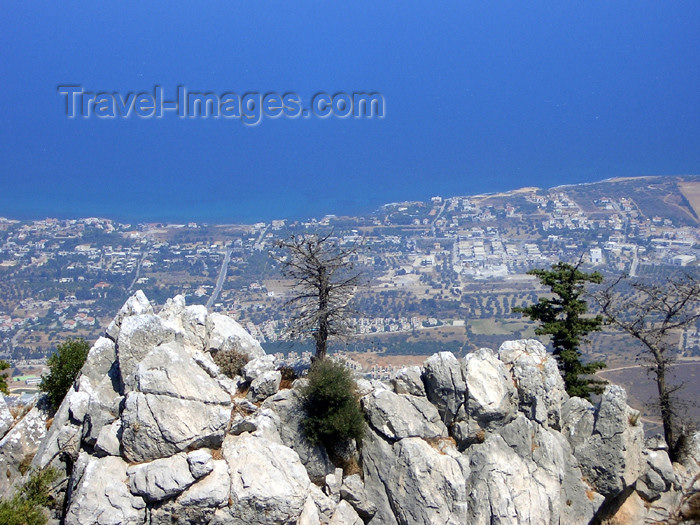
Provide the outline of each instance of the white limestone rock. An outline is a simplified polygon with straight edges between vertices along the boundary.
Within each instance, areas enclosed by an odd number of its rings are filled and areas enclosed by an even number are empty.
[[[499,349],[498,353],[500,360],[511,368],[511,373],[517,385],[520,403],[520,409],[531,419],[546,426],[551,426],[557,430],[561,428],[562,422],[561,412],[562,406],[568,398],[563,380],[559,371],[556,361],[539,341],[533,340],[505,341]]]
[[[395,392],[398,394],[410,394],[416,396],[425,396],[426,393],[422,378],[422,369],[418,366],[411,366],[402,368],[396,372],[391,381]]]
[[[118,457],[110,456],[96,458],[82,452],[73,470],[73,483],[65,520],[65,525],[83,525],[88,524],[111,525],[141,525],[146,522],[146,503],[142,498],[131,493],[127,485],[127,463]]]
[[[221,350],[233,349],[242,352],[252,359],[264,356],[265,353],[258,341],[253,338],[243,327],[234,320],[227,316],[216,312],[208,315],[206,320],[207,326],[207,338],[205,347],[211,352],[215,352]]]
[[[424,363],[423,379],[425,386],[427,397],[438,409],[443,423],[449,427],[456,420],[462,420],[466,415],[464,406],[466,393],[466,384],[459,361],[451,352],[440,352],[429,357]]]
[[[106,330],[106,336],[110,338],[112,341],[116,341],[120,333],[122,322],[124,318],[136,315],[153,313],[153,308],[143,292],[139,289],[124,304]]]
[[[388,439],[393,440],[409,437],[419,437],[430,438],[447,436],[447,429],[441,420],[437,408],[424,397],[400,394],[396,394],[389,390],[380,390],[366,396],[362,400],[362,406],[366,413],[370,424],[378,432]]]
[[[239,436],[227,436],[223,444],[222,450],[229,469],[231,480],[231,506],[227,509],[231,519],[228,523],[243,524],[287,524],[296,523],[302,513],[307,499],[310,482],[307,474],[296,453],[289,448],[246,433]]]

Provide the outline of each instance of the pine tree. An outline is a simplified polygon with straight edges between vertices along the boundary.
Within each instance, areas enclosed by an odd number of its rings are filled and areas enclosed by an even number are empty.
[[[550,288],[553,298],[540,297],[538,302],[530,306],[514,308],[514,312],[519,312],[540,324],[535,334],[551,336],[551,344],[569,395],[588,399],[592,393],[601,393],[603,381],[587,377],[606,366],[603,362],[597,361],[584,364],[581,360],[580,344],[584,341],[584,337],[591,332],[600,331],[604,318],[600,315],[592,317],[584,317],[588,310],[588,303],[580,297],[584,292],[586,283],[602,284],[603,278],[598,272],[586,273],[579,270],[580,263],[574,266],[568,263],[559,262],[550,269],[533,269],[527,273],[536,276],[542,284]]]

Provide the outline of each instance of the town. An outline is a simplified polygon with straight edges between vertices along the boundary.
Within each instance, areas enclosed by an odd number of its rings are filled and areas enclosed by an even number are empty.
[[[396,364],[443,349],[466,351],[509,338],[533,336],[533,325],[511,310],[535,301],[543,288],[525,271],[549,266],[558,261],[582,261],[590,270],[656,278],[680,270],[698,274],[700,181],[697,177],[644,177],[549,189],[525,188],[501,194],[444,197],[434,196],[429,201],[393,203],[360,217],[333,216],[304,220],[279,219],[250,225],[176,224],[130,224],[104,218],[22,220],[0,218],[0,357],[19,367],[41,366],[56,344],[72,336],[94,340],[128,296],[140,288],[155,305],[181,293],[189,304],[202,304],[235,317],[269,351],[287,359],[309,358],[310,345],[291,345],[285,337],[290,282],[284,279],[270,254],[277,250],[275,242],[294,233],[332,232],[341,246],[361,246],[356,263],[365,284],[356,292],[355,338],[334,343],[333,350],[354,368],[376,378],[388,377],[396,365],[359,355],[404,355]],[[700,356],[699,330],[697,326],[679,337],[680,356]]]

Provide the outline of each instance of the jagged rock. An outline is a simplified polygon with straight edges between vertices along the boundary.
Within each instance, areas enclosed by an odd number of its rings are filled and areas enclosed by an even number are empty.
[[[466,523],[467,511],[467,493],[465,479],[468,475],[467,460],[453,448],[451,454],[441,453],[421,438],[407,438],[395,443],[393,452],[395,457],[394,471],[388,478],[384,478],[384,486],[398,523],[402,524],[429,523]]]
[[[0,394],[0,439],[3,437],[14,423],[14,419],[7,405],[5,400],[4,395]]]
[[[90,389],[90,394],[87,409],[83,423],[83,439],[89,446],[94,446],[103,428],[108,427],[119,418],[120,405],[123,398],[115,389],[115,382],[116,374],[113,369],[109,375],[105,376],[95,387]],[[85,387],[82,376],[79,383],[81,388]]]
[[[42,441],[46,434],[46,423],[48,415],[45,409],[35,406],[10,429],[0,441],[0,495],[4,494],[12,484],[16,480],[22,476],[19,470],[20,463],[27,460],[31,461],[38,450]]]
[[[204,372],[192,359],[181,343],[172,341],[154,347],[142,357],[140,362],[132,365],[132,373],[125,378],[125,384],[132,389],[127,395],[121,416],[123,433],[122,442],[126,457],[132,461],[147,461],[167,456],[194,446],[217,446],[221,443],[230,415],[231,397],[219,385],[217,381]],[[127,317],[124,321],[120,341],[129,325]]]
[[[263,400],[275,394],[279,389],[281,378],[281,373],[277,370],[269,370],[257,376],[252,382],[250,387],[249,396],[253,401],[258,402]]]
[[[423,378],[426,390],[427,397],[438,409],[442,420],[448,427],[458,418],[463,419],[465,415],[464,405],[466,392],[466,385],[460,364],[453,354],[449,352],[440,352],[427,359],[424,364]]]
[[[263,374],[275,370],[275,357],[272,355],[265,355],[265,356],[254,358],[244,365],[242,372],[244,377],[248,382],[252,382],[257,378]]]
[[[502,362],[498,360],[491,350],[483,348],[466,356],[463,362],[463,374],[467,387],[466,405],[467,419],[464,423],[459,423],[459,436],[458,445],[462,448],[465,442],[476,442],[483,439],[483,431],[492,430],[507,423],[514,418],[517,407],[517,394],[511,378]]]
[[[370,424],[385,437],[392,440],[410,437],[419,437],[430,438],[447,436],[447,429],[441,420],[437,408],[425,398],[395,393],[389,390],[380,390],[362,398],[362,405],[367,415]]]
[[[119,457],[110,456],[96,458],[82,452],[74,468],[69,505],[67,509],[65,521],[65,525],[83,525],[88,524],[111,525],[140,525],[146,522],[146,503],[141,497],[131,494],[125,481],[127,477],[127,464]]]
[[[81,371],[79,380],[85,378],[89,380],[91,384],[96,385],[109,373],[113,366],[116,359],[116,346],[114,341],[106,337],[100,337],[92,346],[89,351]]]
[[[111,455],[116,456],[120,455],[121,420],[116,420],[111,425],[102,427],[94,446],[96,455]]]
[[[333,473],[327,475],[325,479],[325,487],[327,496],[335,503],[338,503],[340,499],[340,490],[342,485],[343,477],[343,472],[341,468],[337,468]]]
[[[327,523],[332,515],[336,505],[329,497],[324,494],[320,487],[312,483],[309,487],[309,495],[317,509],[320,521],[323,523]]]
[[[583,473],[596,490],[607,497],[616,495],[626,487],[633,484],[644,470],[645,463],[642,453],[644,438],[643,428],[639,419],[639,412],[628,407],[626,403],[626,393],[620,386],[610,385],[606,387],[596,412],[592,435],[574,449],[574,454],[580,462]]]
[[[199,306],[187,307],[182,297],[172,298],[156,316],[142,293],[130,298],[110,327],[110,336],[98,339],[89,354],[85,367],[67,395],[33,461],[34,467],[57,466],[61,474],[52,494],[59,503],[65,491],[65,523],[126,523],[222,525],[257,523],[366,523],[375,524],[584,524],[592,521],[605,498],[628,497],[621,509],[639,511],[638,519],[662,521],[680,503],[680,486],[686,487],[700,469],[700,434],[691,439],[691,453],[682,464],[671,465],[663,448],[652,444],[642,454],[642,428],[620,389],[609,387],[596,408],[581,399],[567,397],[553,359],[534,341],[507,342],[499,348],[500,361],[491,350],[478,350],[460,362],[450,353],[435,354],[424,365],[400,370],[391,382],[358,380],[358,388],[369,424],[360,447],[351,440],[329,451],[349,463],[360,458],[364,476],[344,476],[331,463],[324,447],[312,445],[304,436],[301,391],[307,380],[296,380],[292,388],[276,392],[279,376],[273,361],[236,322]],[[251,356],[247,378],[255,404],[238,390],[247,379],[221,376],[209,353],[232,347]],[[31,413],[0,440],[0,462],[16,444],[7,440],[23,425],[22,435],[45,429],[45,421]],[[640,505],[640,494],[655,501]],[[310,479],[327,489],[328,496]]]
[[[677,478],[667,452],[664,450],[645,450],[646,464],[646,470],[642,476],[637,480],[635,487],[637,491],[648,501],[653,501],[657,499],[672,487],[679,488]]]
[[[155,347],[146,355],[142,359],[134,369],[134,373],[126,379],[126,383],[131,389],[147,394],[151,394],[226,406],[231,403],[230,395],[225,392],[214,379],[193,361],[180,343],[170,342]]]
[[[570,397],[564,404],[562,408],[562,418],[563,422],[561,430],[563,434],[568,440],[570,444],[574,449],[585,442],[592,435],[595,421],[595,409],[588,401],[578,397]]]
[[[562,421],[561,413],[562,405],[568,398],[563,380],[558,369],[556,361],[539,341],[533,340],[505,341],[499,349],[498,355],[500,360],[507,365],[511,365],[511,372],[517,387],[520,403],[520,409],[526,413],[530,419],[546,426],[551,426],[556,429],[560,429]]]
[[[326,475],[334,471],[334,467],[324,447],[318,444],[313,444],[305,437],[302,425],[304,414],[301,395],[297,387],[280,391],[265,401],[262,406],[271,410],[279,416],[280,423],[278,430],[282,444],[293,449],[298,454],[301,461],[305,467],[311,480],[318,484],[324,480]]]
[[[320,517],[318,509],[312,497],[308,496],[305,503],[297,525],[321,525]]]
[[[375,515],[377,508],[369,498],[365,489],[364,484],[358,474],[354,474],[346,477],[343,481],[340,490],[341,498],[349,503],[363,520],[369,520]]]
[[[573,456],[571,446],[562,434],[533,422],[521,414],[515,420],[498,431],[503,439],[526,465],[528,472],[536,483],[545,487],[548,500],[549,515],[546,523],[588,523],[597,511],[604,499],[600,494],[594,493],[584,481],[577,459]]]
[[[211,460],[211,468],[210,472],[200,479],[177,498],[177,503],[185,507],[195,507],[214,508],[223,506],[228,503],[230,491],[230,479],[227,465],[225,460]]]
[[[212,313],[207,316],[206,322],[207,324],[207,337],[206,348],[210,351],[215,352],[221,350],[235,349],[247,355],[252,359],[266,355],[259,343],[234,320],[220,313]]]
[[[117,343],[117,354],[122,384],[126,393],[134,388],[134,374],[139,364],[149,352],[158,346],[175,340],[181,332],[177,332],[175,327],[154,314],[141,314],[123,319]]]
[[[105,335],[114,341],[116,341],[120,333],[122,322],[125,317],[143,314],[153,314],[153,309],[145,295],[140,289],[135,294],[130,297],[122,307],[108,327]]]
[[[374,391],[375,389],[372,383],[368,380],[363,378],[356,379],[356,392],[359,397],[363,397],[368,394]]]
[[[184,297],[179,295],[171,299],[168,299],[158,315],[163,319],[183,333],[183,340],[186,347],[200,351],[205,350],[207,335],[206,323],[208,314],[206,308],[202,305],[198,305],[186,306]]]
[[[187,460],[191,473],[195,479],[198,479],[209,474],[212,470],[214,466],[213,459],[211,453],[204,449],[201,449],[191,452],[187,456]]]
[[[392,383],[394,390],[397,394],[410,394],[416,396],[425,396],[426,393],[422,378],[422,372],[420,366],[412,366],[399,369],[392,379]]]
[[[150,525],[166,525],[179,524],[183,525],[198,524],[210,524],[217,510],[225,506],[228,502],[230,490],[230,480],[225,460],[215,460],[211,474],[197,481],[174,499],[167,500],[152,506],[150,513]],[[220,523],[230,523],[230,515],[226,514],[225,516],[219,515]],[[229,521],[225,520],[228,515]]]
[[[131,493],[142,497],[149,502],[158,501],[178,495],[194,483],[195,479],[190,470],[186,455],[181,453],[167,458],[157,459],[153,461],[128,467],[126,472],[128,477]]]
[[[301,514],[307,498],[310,481],[307,474],[296,453],[289,448],[249,434],[243,434],[239,436],[227,436],[224,441],[222,451],[229,468],[231,479],[231,505],[228,509],[231,519],[230,523],[241,524],[291,524],[296,522]]]
[[[125,405],[122,415],[122,441],[125,457],[132,461],[148,461],[168,456],[192,447],[218,447],[222,441],[230,415],[230,408],[223,405],[209,404],[203,402],[172,397],[132,392],[126,396]]]
[[[364,523],[360,517],[350,504],[344,501],[341,501],[335,510],[329,522],[329,525],[364,525]]]

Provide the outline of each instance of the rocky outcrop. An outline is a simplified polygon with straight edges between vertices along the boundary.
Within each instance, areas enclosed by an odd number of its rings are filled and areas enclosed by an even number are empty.
[[[360,448],[351,440],[329,452],[304,437],[303,378],[284,389],[277,363],[235,321],[199,306],[187,306],[181,296],[168,301],[158,315],[140,292],[130,298],[89,353],[85,366],[46,430],[47,414],[36,406],[0,440],[0,467],[11,474],[6,481],[0,475],[0,490],[20,478],[19,463],[34,454],[34,468],[55,467],[61,476],[55,486],[55,523],[80,524],[330,524],[586,524],[606,516],[631,524],[663,519],[680,506],[700,470],[700,435],[690,442],[691,453],[684,464],[671,464],[661,442],[645,444],[639,413],[627,406],[624,390],[610,385],[596,405],[567,395],[555,361],[537,341],[508,341],[497,352],[483,348],[460,359],[447,351],[428,357],[423,366],[402,368],[389,383],[358,380],[358,391],[368,426]],[[230,348],[250,357],[239,378],[222,376],[211,355]],[[341,461],[347,472],[332,463]]]

